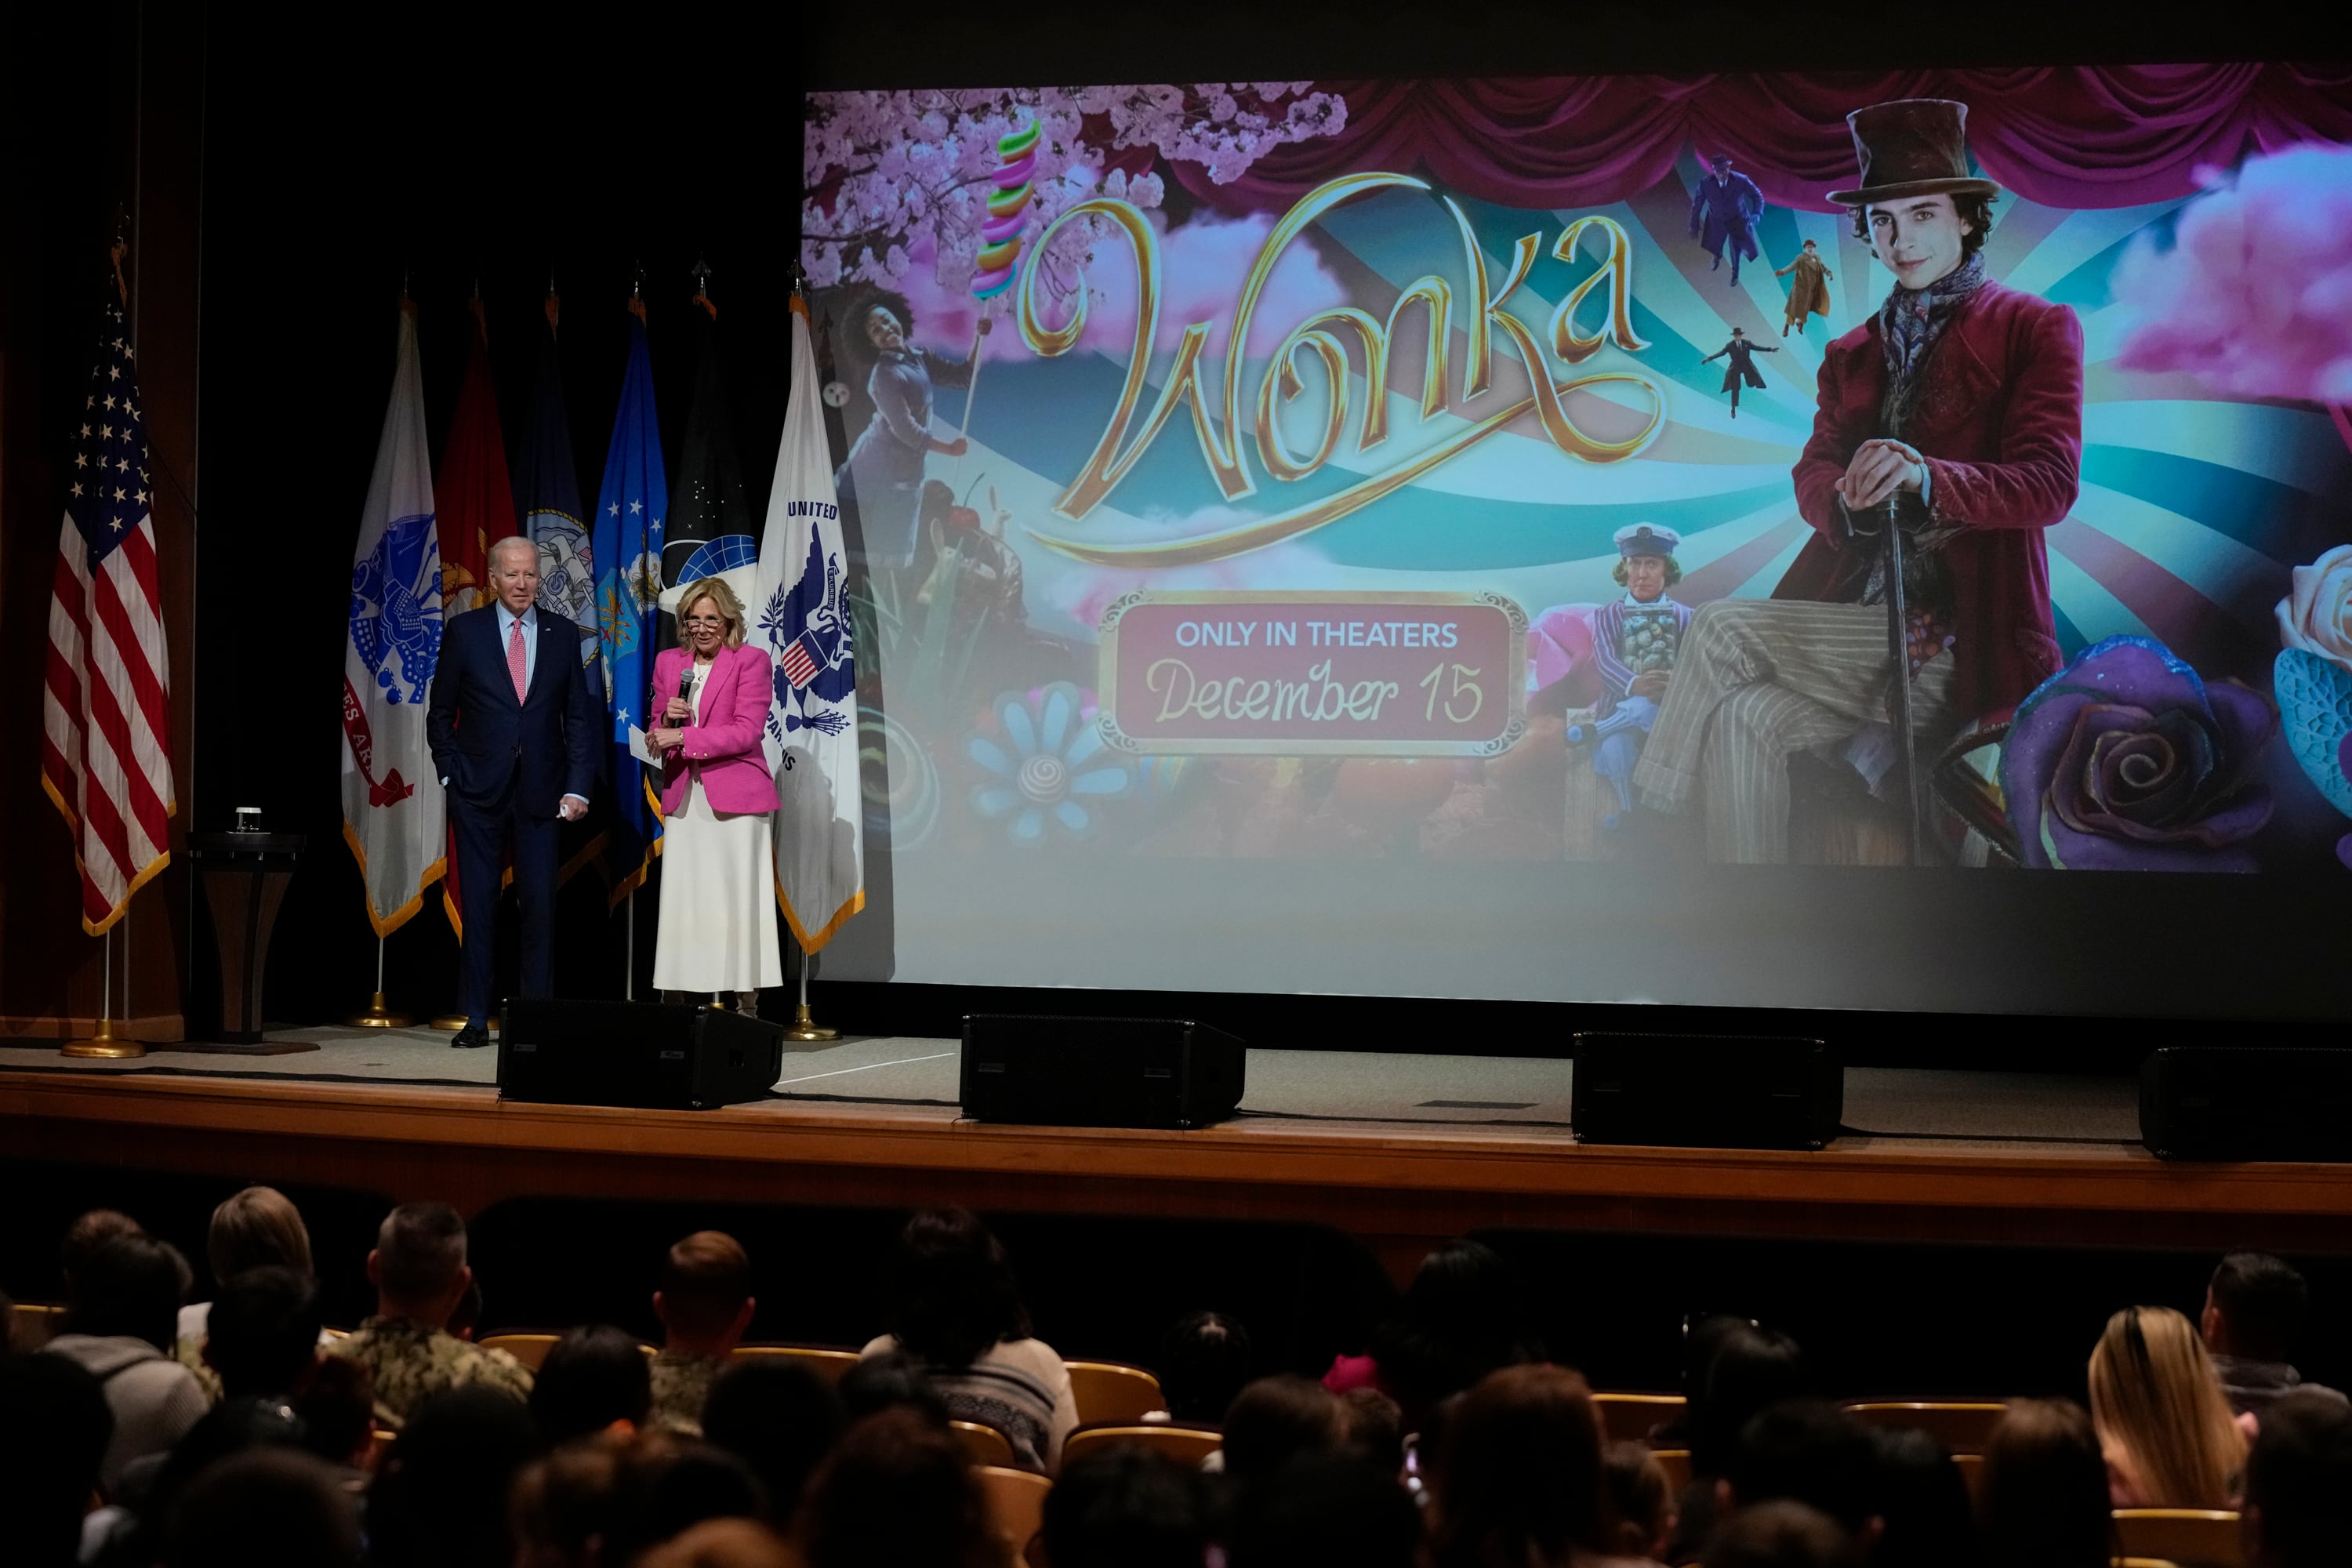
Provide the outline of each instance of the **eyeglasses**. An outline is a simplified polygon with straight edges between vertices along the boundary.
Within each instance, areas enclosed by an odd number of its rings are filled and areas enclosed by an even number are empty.
[[[691,626],[724,626],[727,623],[726,618],[722,616],[695,616],[687,617],[683,624]]]

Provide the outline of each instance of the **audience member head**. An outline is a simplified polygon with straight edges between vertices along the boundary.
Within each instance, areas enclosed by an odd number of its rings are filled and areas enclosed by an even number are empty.
[[[1414,1568],[1420,1539],[1419,1510],[1395,1478],[1349,1454],[1305,1453],[1292,1457],[1265,1484],[1240,1494],[1228,1531],[1228,1568]],[[1064,1568],[1057,1556],[1049,1568]]]
[[[2224,1257],[2211,1277],[2201,1315],[2201,1338],[2209,1352],[2251,1361],[2282,1363],[2290,1361],[2308,1310],[2309,1290],[2302,1274],[2280,1258],[2258,1252],[2236,1252]]]
[[[292,1404],[305,1427],[307,1450],[329,1463],[365,1468],[373,1444],[373,1377],[370,1364],[352,1356],[317,1356],[306,1383],[293,1394]]]
[[[113,1430],[113,1418],[99,1380],[78,1363],[58,1355],[0,1355],[0,1562],[42,1565],[72,1563],[76,1557],[83,1516]]]
[[[379,1312],[386,1317],[408,1318],[444,1329],[473,1281],[467,1261],[467,1231],[462,1218],[446,1204],[425,1202],[403,1205],[391,1211],[380,1226],[376,1247],[368,1255],[367,1275],[379,1292]]]
[[[1239,1390],[1250,1381],[1255,1366],[1250,1337],[1242,1324],[1224,1314],[1203,1310],[1181,1318],[1167,1332],[1155,1365],[1169,1413],[1175,1420],[1217,1424]]]
[[[1741,1435],[1756,1415],[1772,1405],[1811,1392],[1797,1342],[1783,1333],[1738,1320],[1719,1329],[1697,1393],[1688,1405],[1688,1434],[1695,1476],[1717,1479],[1728,1475],[1738,1458]]]
[[[1372,1466],[1392,1476],[1400,1472],[1403,1462],[1404,1425],[1402,1408],[1398,1402],[1375,1388],[1359,1386],[1339,1395],[1343,1447]]]
[[[2167,1308],[2132,1307],[2114,1314],[2090,1358],[2088,1376],[2091,1414],[2110,1473],[2116,1505],[2224,1509],[2232,1506],[2231,1480],[2243,1465],[2245,1444],[2203,1345],[2184,1315]]]
[[[529,1404],[544,1444],[551,1448],[624,1422],[633,1430],[646,1425],[652,1403],[649,1361],[636,1340],[622,1330],[605,1324],[572,1328],[557,1340],[535,1374]]]
[[[444,1327],[446,1331],[454,1338],[471,1342],[475,1339],[484,1308],[483,1291],[478,1276],[469,1279],[467,1288],[449,1314]]]
[[[1703,1568],[1861,1568],[1863,1558],[1846,1531],[1833,1519],[1802,1503],[1783,1500],[1743,1509],[1719,1527],[1707,1542],[1699,1560]]]
[[[809,1568],[993,1568],[999,1553],[988,1523],[984,1496],[960,1438],[909,1408],[884,1411],[855,1423],[812,1479],[794,1531]]]
[[[1302,1452],[1328,1452],[1339,1447],[1346,1433],[1344,1418],[1337,1399],[1318,1383],[1297,1375],[1285,1374],[1256,1380],[1244,1387],[1229,1406],[1223,1425],[1223,1469],[1236,1485],[1245,1488],[1269,1477],[1290,1458]]]
[[[1049,1568],[1199,1568],[1211,1536],[1207,1500],[1201,1473],[1139,1446],[1120,1446],[1085,1456],[1061,1471],[1045,1502],[1042,1531],[1044,1554]]]
[[[663,1431],[641,1433],[622,1445],[618,1507],[603,1560],[607,1563],[634,1563],[642,1552],[708,1521],[727,1518],[751,1520],[759,1518],[765,1500],[758,1479],[741,1459],[711,1445]]]
[[[206,1243],[207,1260],[216,1289],[235,1276],[251,1268],[269,1267],[286,1268],[306,1277],[314,1273],[309,1232],[297,1207],[279,1192],[268,1186],[253,1185],[240,1190],[217,1206],[211,1216]]]
[[[706,1229],[688,1236],[670,1247],[652,1305],[667,1331],[667,1348],[692,1355],[724,1356],[733,1350],[748,1329],[757,1305],[751,1294],[749,1257],[733,1237]]]
[[[515,1568],[603,1568],[615,1555],[606,1550],[615,1534],[621,1501],[623,1452],[628,1439],[615,1434],[604,1434],[568,1445],[526,1466],[514,1479],[509,1511]]]
[[[1738,1330],[1760,1327],[1751,1320],[1732,1313],[1687,1314],[1683,1321],[1681,1389],[1687,1405],[1695,1405],[1704,1399],[1707,1376],[1716,1354],[1728,1336]]]
[[[1973,1504],[1965,1479],[1943,1445],[1928,1433],[1912,1428],[1886,1428],[1872,1434],[1877,1449],[1876,1503],[1884,1527],[1872,1552],[1872,1568],[1974,1568],[1979,1562]]]
[[[84,1263],[102,1246],[121,1236],[142,1234],[142,1227],[131,1216],[116,1210],[100,1208],[84,1212],[68,1226],[60,1246],[60,1289],[62,1297],[69,1302],[73,1298],[76,1279]]]
[[[1662,1560],[1677,1518],[1672,1483],[1652,1448],[1645,1443],[1626,1441],[1608,1444],[1601,1455],[1601,1493],[1604,1519],[1604,1550],[1612,1554],[1643,1560]]]
[[[751,1520],[720,1519],[700,1523],[650,1552],[641,1562],[640,1568],[798,1568],[785,1542],[769,1528]]]
[[[355,1500],[338,1485],[331,1471],[314,1458],[292,1449],[270,1447],[238,1454],[207,1468],[183,1491],[172,1510],[162,1560],[167,1568],[248,1568],[264,1562],[275,1568],[357,1568],[363,1556]]]
[[[1032,1331],[1003,1246],[975,1214],[963,1208],[920,1210],[910,1218],[901,1235],[897,1270],[894,1313],[890,1327],[900,1346],[924,1364],[946,1368],[965,1367],[1002,1341],[1027,1338]]]
[[[169,1354],[177,1339],[177,1313],[194,1277],[184,1256],[169,1243],[136,1231],[114,1236],[84,1258],[75,1272],[73,1294],[62,1324],[66,1332],[92,1336],[136,1338]]]
[[[149,1562],[154,1555],[178,1500],[201,1475],[233,1457],[263,1448],[308,1452],[302,1423],[289,1406],[274,1397],[228,1396],[197,1421],[163,1459],[138,1509],[139,1530],[130,1555]]]
[[[844,1425],[843,1400],[832,1384],[808,1366],[779,1356],[728,1363],[713,1381],[701,1421],[706,1440],[746,1462],[766,1490],[769,1519],[782,1528],[793,1517],[808,1479],[832,1446]]]
[[[1853,1417],[1823,1401],[1802,1399],[1781,1402],[1757,1414],[1743,1430],[1728,1484],[1738,1505],[1744,1508],[1780,1499],[1792,1500],[1828,1515],[1865,1548],[1874,1541],[1879,1526],[1878,1450],[1870,1432]]]
[[[946,1401],[921,1366],[908,1353],[893,1352],[864,1358],[845,1373],[836,1386],[843,1405],[845,1423],[853,1423],[890,1408],[913,1409],[925,1420],[944,1429],[950,1419]]]
[[[316,1282],[290,1267],[269,1266],[248,1268],[226,1278],[208,1314],[204,1360],[219,1375],[225,1395],[284,1396],[293,1392],[315,1364],[322,1316]]]
[[[1544,1351],[1532,1328],[1530,1312],[1517,1274],[1496,1252],[1476,1241],[1457,1237],[1430,1253],[1420,1266],[1395,1314],[1373,1332],[1369,1348],[1385,1382],[1412,1412],[1467,1388],[1500,1367],[1543,1360]]]
[[[2112,1509],[2104,1458],[2089,1413],[2071,1401],[2013,1401],[1988,1440],[1979,1481],[1978,1504],[1980,1540],[1987,1562],[2019,1568],[2105,1568],[2114,1552]]]
[[[2243,1524],[2248,1560],[2252,1568],[2311,1568],[2344,1561],[2347,1539],[2352,1539],[2352,1405],[2325,1390],[2296,1390],[2285,1394],[2264,1412],[2247,1464]]]
[[[1598,1551],[1603,1544],[1600,1504],[1601,1434],[1588,1387],[1580,1374],[1555,1366],[1527,1364],[1492,1373],[1469,1390],[1448,1413],[1430,1480],[1430,1556],[1436,1568],[1516,1568],[1531,1562],[1563,1563],[1573,1547]]]
[[[374,1568],[506,1568],[515,1556],[507,1498],[518,1474],[538,1451],[537,1430],[524,1405],[505,1392],[481,1384],[467,1384],[430,1396],[412,1414],[373,1479],[368,1493],[367,1515]]]

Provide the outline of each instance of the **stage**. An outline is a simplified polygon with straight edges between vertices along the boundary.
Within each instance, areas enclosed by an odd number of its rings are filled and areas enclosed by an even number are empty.
[[[2352,1167],[2289,1163],[2165,1164],[2138,1146],[2135,1086],[2129,1079],[1879,1068],[1848,1069],[1843,1135],[1821,1153],[1580,1145],[1569,1130],[1571,1064],[1541,1058],[1252,1049],[1241,1114],[1218,1127],[1187,1132],[976,1125],[959,1119],[955,1039],[866,1037],[790,1050],[772,1099],[704,1113],[500,1103],[493,1051],[453,1052],[440,1033],[320,1028],[270,1038],[319,1048],[260,1056],[166,1049],[124,1063],[69,1060],[45,1047],[0,1047],[0,1145],[11,1157],[378,1189],[397,1198],[444,1197],[471,1213],[507,1196],[542,1194],[885,1206],[955,1202],[984,1209],[1321,1222],[1362,1237],[1394,1268],[1407,1268],[1433,1239],[1483,1226],[1921,1241],[2341,1250],[2352,1205]]]

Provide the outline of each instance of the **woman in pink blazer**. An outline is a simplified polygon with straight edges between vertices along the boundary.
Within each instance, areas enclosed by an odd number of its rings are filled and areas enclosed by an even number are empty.
[[[655,984],[665,991],[736,995],[744,1010],[755,1013],[758,987],[782,984],[771,852],[772,822],[778,802],[761,743],[772,690],[769,659],[759,649],[742,645],[747,620],[740,601],[722,580],[710,577],[688,585],[676,611],[685,647],[660,651],[654,663],[652,708],[660,716],[647,741],[665,756],[660,800],[665,824]]]

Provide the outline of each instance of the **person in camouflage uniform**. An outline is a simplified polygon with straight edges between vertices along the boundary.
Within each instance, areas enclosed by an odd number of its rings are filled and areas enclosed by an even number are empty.
[[[378,1310],[329,1352],[366,1364],[373,1378],[377,1421],[397,1428],[428,1396],[458,1385],[479,1384],[499,1388],[520,1400],[530,1397],[533,1375],[520,1361],[503,1351],[475,1345],[448,1333],[446,1324],[473,1285],[463,1221],[446,1204],[425,1203],[400,1205],[385,1218],[366,1268],[378,1291]]]
[[[654,1422],[673,1430],[698,1436],[710,1387],[747,1331],[757,1305],[751,1292],[748,1256],[738,1241],[724,1233],[704,1230],[686,1237],[669,1250],[653,1306],[666,1331],[664,1346],[651,1363]]]

